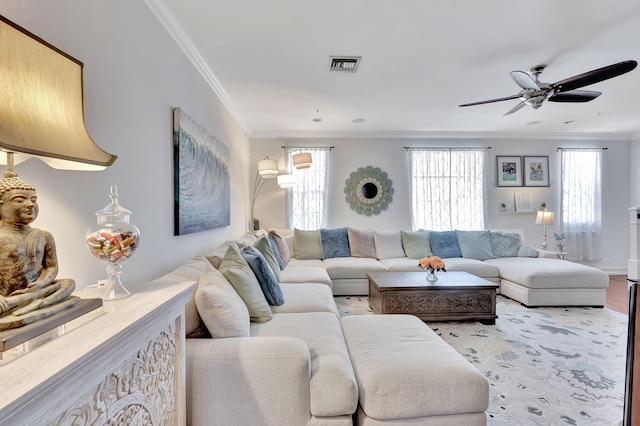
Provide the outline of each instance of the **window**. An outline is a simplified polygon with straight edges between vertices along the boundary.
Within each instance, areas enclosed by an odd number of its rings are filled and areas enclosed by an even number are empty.
[[[600,256],[598,252],[601,227],[601,149],[561,149],[561,218],[560,229],[565,234],[567,251],[570,253],[569,258],[581,261],[591,261],[598,260]]]
[[[289,157],[289,167],[296,179],[296,185],[289,190],[287,210],[288,214],[288,227],[306,230],[321,229],[324,225],[325,221],[326,191],[328,159],[329,148],[303,148],[303,151],[311,153],[312,157],[312,165],[309,169],[296,170],[291,163],[291,154]]]
[[[484,199],[485,187],[484,183],[486,156],[485,150],[481,148],[449,149],[438,148],[410,148],[411,192],[412,217],[414,229],[443,230],[471,230],[484,229]]]

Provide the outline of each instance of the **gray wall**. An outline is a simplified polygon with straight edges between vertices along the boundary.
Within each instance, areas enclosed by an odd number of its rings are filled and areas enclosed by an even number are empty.
[[[269,155],[282,153],[281,146],[336,146],[331,154],[332,164],[329,181],[327,227],[348,226],[385,229],[411,229],[408,158],[403,146],[489,146],[487,202],[489,207],[487,228],[517,228],[523,230],[528,244],[540,247],[543,233],[542,226],[534,224],[535,214],[513,213],[514,191],[531,191],[534,208],[538,208],[542,202],[546,202],[547,208],[557,212],[560,204],[559,193],[560,155],[556,147],[609,147],[603,154],[603,260],[591,264],[611,273],[626,274],[629,241],[628,234],[628,209],[630,205],[630,161],[632,144],[625,140],[599,140],[589,137],[562,139],[487,138],[447,139],[289,139],[285,140],[257,139],[251,141],[251,171],[255,175],[257,161]],[[350,173],[359,167],[368,165],[377,166],[388,173],[395,191],[394,198],[388,210],[376,216],[368,217],[356,214],[344,200],[343,187]],[[550,186],[543,188],[524,187],[514,188],[496,187],[495,155],[548,155],[550,163]],[[285,227],[285,191],[278,188],[275,179],[266,184],[259,196],[255,211],[256,217],[260,219],[262,227]],[[557,231],[554,226],[547,226],[549,248],[554,247],[553,233]],[[511,211],[507,213],[499,213],[500,202],[508,203]]]
[[[236,238],[245,231],[248,183],[248,138],[149,8],[142,1],[24,0],[1,0],[0,13],[84,63],[84,87],[85,121],[89,133],[100,147],[119,157],[113,166],[101,172],[75,172],[54,170],[37,160],[30,160],[16,167],[22,179],[36,186],[41,212],[33,226],[51,231],[56,239],[60,268],[59,277],[73,277],[80,288],[106,278],[105,265],[92,258],[84,242],[85,231],[95,223],[95,212],[109,203],[109,185],[118,184],[121,204],[134,212],[130,220],[141,229],[141,244],[136,253],[124,264],[123,281],[149,280],[171,270],[188,258],[230,238]],[[172,107],[180,107],[227,145],[231,151],[232,198],[231,205],[232,222],[230,227],[177,237],[173,235],[173,188]]]

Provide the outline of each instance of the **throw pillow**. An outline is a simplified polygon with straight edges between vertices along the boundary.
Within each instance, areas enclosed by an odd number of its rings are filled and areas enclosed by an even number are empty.
[[[500,258],[503,257],[513,257],[517,256],[518,250],[522,243],[520,235],[514,232],[491,231],[490,235],[492,250],[495,256]]]
[[[491,259],[495,257],[491,246],[491,239],[488,230],[472,231],[466,231],[456,230],[456,234],[458,242],[462,255],[462,257],[483,260]]]
[[[375,241],[376,255],[378,259],[397,258],[406,257],[402,244],[401,231],[389,231],[381,230],[379,231],[375,231]]]
[[[344,228],[330,229],[321,229],[320,232],[323,257],[326,259],[340,257],[351,257],[347,228],[343,227]]]
[[[349,227],[347,230],[351,254],[353,257],[368,258],[376,258],[375,241],[374,243],[375,232],[372,230],[357,229]]]
[[[431,231],[429,234],[429,239],[433,255],[443,258],[461,258],[462,256],[455,231]]]
[[[278,247],[276,243],[274,238],[270,235],[267,236],[268,241],[277,261],[280,270],[284,270],[285,266],[285,265],[281,257],[281,255]]]
[[[279,265],[271,247],[266,237],[259,238],[254,247],[260,251],[267,261],[273,273],[279,283],[280,277],[280,270]]]
[[[290,262],[291,256],[289,248],[287,242],[278,233],[274,231],[270,231],[269,234],[275,241],[279,251],[282,260],[285,266]]]
[[[205,256],[213,266],[217,269],[219,269],[220,264],[226,253],[228,248],[231,246],[238,248],[238,244],[234,241],[225,241],[212,252],[205,255]]]
[[[248,308],[236,291],[221,272],[211,266],[202,273],[195,294],[195,302],[200,316],[209,332],[213,338],[242,337],[249,337],[250,319]]]
[[[255,322],[268,322],[272,317],[272,312],[253,272],[236,248],[229,247],[220,265],[220,271],[231,284],[247,306],[251,320]]]
[[[263,293],[269,305],[274,305],[278,306],[284,304],[284,298],[277,279],[268,263],[260,251],[253,247],[247,246],[242,248],[242,256],[251,268],[259,283]]]
[[[294,228],[294,248],[296,259],[304,260],[313,259],[323,259],[321,240],[319,230],[313,230],[307,231]]]
[[[406,257],[414,259],[419,259],[432,255],[429,239],[429,231],[401,231],[402,242]]]
[[[517,255],[517,257],[537,257],[538,255],[538,251],[533,247],[525,245],[523,245],[518,248]]]

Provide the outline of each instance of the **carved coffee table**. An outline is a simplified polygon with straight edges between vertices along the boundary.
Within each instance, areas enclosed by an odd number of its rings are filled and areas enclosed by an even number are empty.
[[[478,320],[485,324],[495,324],[496,314],[496,290],[499,285],[465,272],[450,271],[438,273],[438,281],[433,283],[426,280],[426,271],[424,272],[380,272],[367,274],[369,281],[369,305],[375,314],[412,314],[425,321]]]

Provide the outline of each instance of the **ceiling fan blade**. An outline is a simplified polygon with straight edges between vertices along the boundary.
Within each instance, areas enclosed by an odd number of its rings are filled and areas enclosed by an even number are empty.
[[[556,93],[569,91],[583,87],[621,75],[631,71],[636,68],[637,62],[633,60],[621,62],[583,73],[551,84],[551,86]]]
[[[574,103],[587,102],[592,100],[596,98],[603,93],[595,91],[579,90],[572,90],[570,91],[560,92],[551,96],[546,100],[553,102],[559,102]]]
[[[511,114],[519,110],[525,106],[526,104],[525,102],[521,101],[521,102],[504,114],[502,115],[505,116]]]
[[[526,89],[541,90],[540,88],[533,78],[528,73],[521,71],[512,71],[510,74],[512,78],[522,89]]]
[[[458,106],[462,107],[471,106],[484,104],[497,102],[511,100],[519,98],[521,96],[518,94],[506,97],[487,100],[470,103],[462,104]]]

